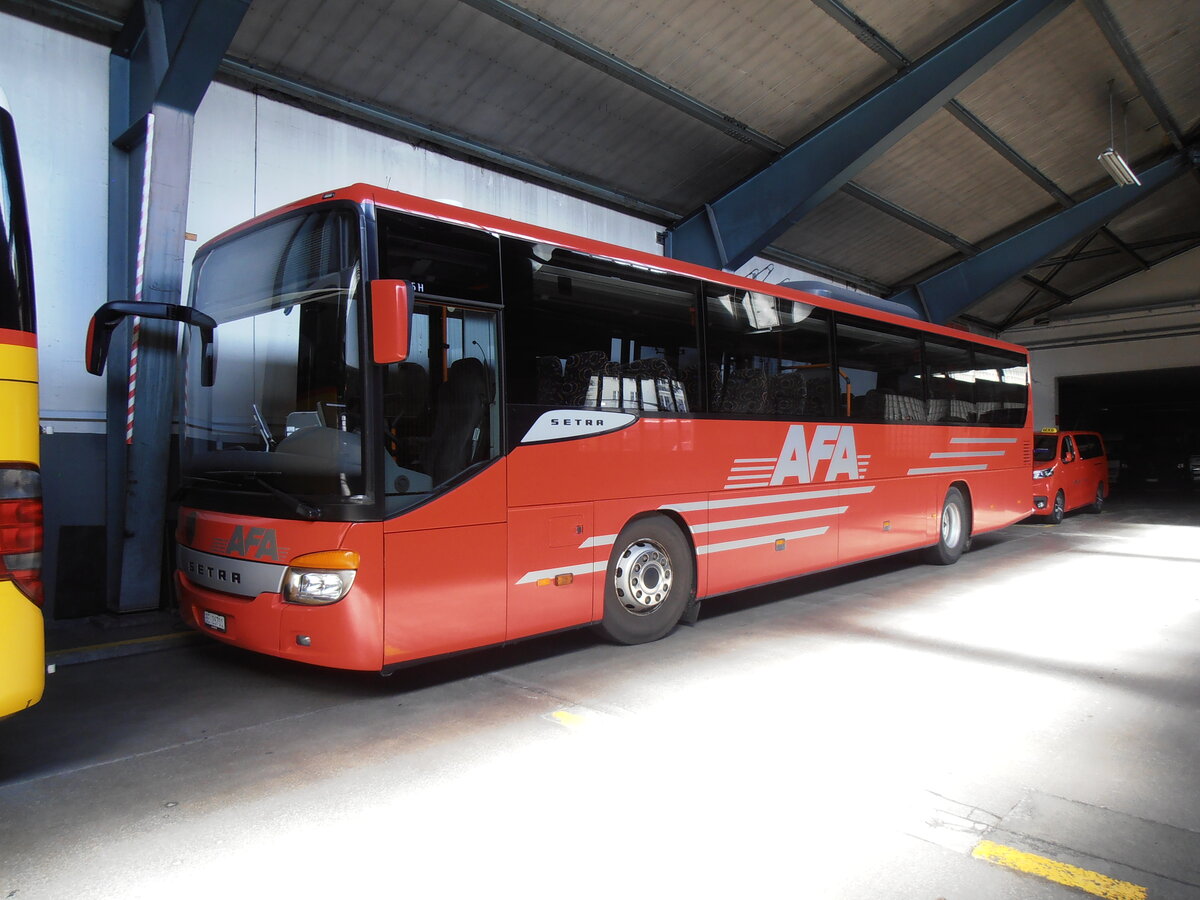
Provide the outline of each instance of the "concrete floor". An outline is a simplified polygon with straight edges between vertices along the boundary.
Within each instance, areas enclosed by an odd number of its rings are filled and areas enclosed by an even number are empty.
[[[0,723],[0,897],[21,900],[100,898],[446,896],[707,896],[952,900],[1107,896],[1200,899],[1200,497],[1200,492],[1115,498],[1103,515],[1071,514],[1060,527],[1025,523],[985,537],[953,568],[929,567],[903,556],[706,603],[700,622],[658,643],[629,648],[600,644],[583,631],[407,670],[387,679],[304,668],[207,643],[178,643],[162,652],[60,667],[38,708]],[[985,840],[1004,852],[975,850]]]

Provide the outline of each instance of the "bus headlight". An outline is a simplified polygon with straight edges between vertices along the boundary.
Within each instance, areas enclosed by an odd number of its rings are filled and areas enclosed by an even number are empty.
[[[345,597],[353,585],[360,558],[357,552],[340,550],[305,554],[293,559],[284,575],[282,593],[287,602],[308,605],[326,605],[334,603]]]
[[[1033,479],[1038,480],[1049,479],[1053,475],[1055,468],[1053,465],[1042,469],[1037,469],[1033,471]]]

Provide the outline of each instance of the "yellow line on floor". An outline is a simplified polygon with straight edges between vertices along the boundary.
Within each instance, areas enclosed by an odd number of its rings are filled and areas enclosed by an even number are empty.
[[[165,642],[197,633],[189,630],[168,633],[80,647],[65,648],[46,652],[47,657],[69,653],[77,653],[159,642]]]
[[[985,840],[976,845],[972,853],[973,857],[1025,873],[1030,874],[1110,900],[1146,900],[1147,888],[1067,864],[1056,861]]]
[[[553,712],[549,715],[551,719],[567,727],[577,727],[586,723],[586,717],[577,714],[564,709]]]

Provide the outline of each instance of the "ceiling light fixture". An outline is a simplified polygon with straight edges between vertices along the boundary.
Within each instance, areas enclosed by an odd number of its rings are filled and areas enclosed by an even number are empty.
[[[1110,120],[1110,139],[1108,148],[1096,158],[1118,186],[1140,186],[1141,182],[1125,160],[1114,148],[1115,141],[1114,136],[1115,127],[1113,105],[1113,80],[1108,82],[1109,94]],[[1127,121],[1126,123],[1126,150],[1128,150]]]

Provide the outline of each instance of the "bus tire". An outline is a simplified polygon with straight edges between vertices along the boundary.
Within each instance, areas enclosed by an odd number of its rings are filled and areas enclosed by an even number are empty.
[[[949,487],[939,517],[938,542],[926,551],[927,562],[938,565],[950,565],[956,562],[966,550],[970,539],[970,529],[967,503],[961,491],[956,487]]]
[[[603,618],[598,627],[599,632],[610,641],[621,644],[636,644],[658,640],[674,630],[695,590],[695,569],[690,546],[676,525],[667,516],[653,515],[631,521],[618,535],[607,569]]]

